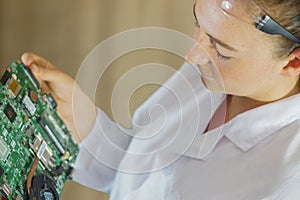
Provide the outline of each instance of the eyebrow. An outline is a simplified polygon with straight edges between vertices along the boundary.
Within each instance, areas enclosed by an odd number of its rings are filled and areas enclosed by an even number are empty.
[[[232,47],[229,45],[214,37],[207,33],[206,33],[209,37],[212,40],[216,43],[217,43],[221,46],[232,51],[239,51],[233,47]],[[197,2],[195,2],[193,6],[193,12],[197,26],[201,27],[200,26],[196,15],[196,6]]]
[[[211,34],[206,33],[210,38],[212,40],[216,43],[217,43],[221,46],[232,51],[239,51],[233,47],[232,47],[229,45],[225,43],[218,39],[217,39],[210,35]]]

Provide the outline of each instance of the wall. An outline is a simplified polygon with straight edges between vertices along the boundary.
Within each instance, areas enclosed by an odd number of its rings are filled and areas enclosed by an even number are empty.
[[[18,59],[23,51],[32,51],[48,59],[57,65],[61,69],[66,72],[75,77],[81,64],[86,57],[96,45],[117,33],[135,28],[148,27],[162,27],[172,29],[188,35],[192,36],[194,19],[192,13],[192,7],[195,0],[71,0],[46,0],[42,1],[38,0],[0,0],[0,64],[3,68],[13,60]],[[130,52],[121,56],[107,67],[97,86],[96,103],[112,118],[116,117],[112,115],[111,104],[111,96],[116,83],[120,78],[130,70],[139,65],[147,63],[160,63],[178,69],[184,61],[183,58],[170,52],[154,49],[144,49]],[[144,100],[148,96],[160,86],[156,84],[147,84],[137,89],[129,99],[119,98],[115,102],[117,121],[125,126],[130,126],[130,117],[137,106],[141,104]],[[64,193],[64,199],[95,199],[98,194],[88,189],[77,190],[78,184],[68,183],[68,191],[73,191]],[[162,82],[167,79],[172,73],[160,73],[158,74],[149,74]],[[90,93],[89,86],[83,86],[84,90]],[[128,90],[121,91],[126,94]],[[175,45],[177,41],[172,41]],[[126,84],[130,85],[130,80]],[[77,189],[69,189],[73,187]]]

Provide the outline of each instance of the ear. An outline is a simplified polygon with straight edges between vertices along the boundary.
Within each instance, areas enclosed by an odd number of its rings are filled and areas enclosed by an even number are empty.
[[[283,68],[281,72],[281,75],[288,78],[292,78],[296,77],[300,75],[300,48],[296,49],[290,54],[289,59],[289,63],[284,67]]]

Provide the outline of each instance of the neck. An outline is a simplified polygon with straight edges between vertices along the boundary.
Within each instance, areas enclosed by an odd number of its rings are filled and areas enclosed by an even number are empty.
[[[232,96],[230,100],[227,105],[227,117],[226,121],[228,121],[238,115],[242,113],[255,108],[272,102],[289,97],[290,96],[300,93],[300,86],[299,81],[285,96],[277,98],[276,100],[268,101],[261,101],[254,99],[246,97],[236,96]]]

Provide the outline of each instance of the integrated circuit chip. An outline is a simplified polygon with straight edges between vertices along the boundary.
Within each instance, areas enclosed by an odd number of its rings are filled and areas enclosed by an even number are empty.
[[[0,160],[5,160],[7,157],[9,153],[9,149],[7,145],[3,140],[4,139],[0,138]]]
[[[15,78],[12,76],[9,80],[7,84],[8,86],[8,87],[14,96],[15,97],[17,97],[20,92],[20,91],[22,88]]]
[[[36,108],[35,106],[29,97],[26,95],[23,99],[23,101],[22,101],[26,108],[32,117],[35,113],[36,109]]]
[[[16,113],[10,104],[7,104],[4,110],[4,112],[6,116],[9,120],[12,124],[13,123],[17,115]]]

